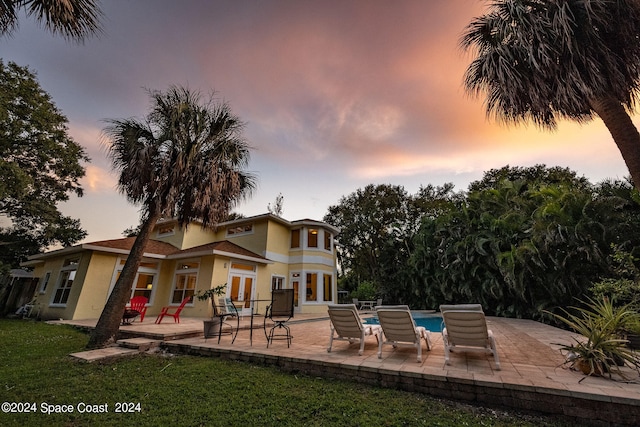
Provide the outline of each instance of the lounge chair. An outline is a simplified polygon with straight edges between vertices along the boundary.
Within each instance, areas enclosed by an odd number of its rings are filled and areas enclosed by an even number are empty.
[[[422,355],[421,340],[424,339],[427,345],[427,350],[431,350],[430,332],[423,327],[416,327],[408,306],[382,306],[376,307],[376,313],[380,322],[383,336],[379,339],[378,358],[382,358],[382,348],[384,344],[392,345],[394,348],[398,346],[407,346],[417,348],[417,361],[422,363]]]
[[[158,324],[163,320],[164,316],[169,316],[174,318],[174,322],[180,323],[180,314],[186,304],[191,301],[192,297],[191,296],[185,298],[177,308],[172,306],[168,306],[162,307],[161,311],[157,318],[156,317],[155,323]],[[171,308],[176,310],[174,312],[170,312]]]
[[[360,348],[358,354],[362,356],[364,348],[365,337],[374,335],[379,343],[380,325],[364,325],[361,320],[355,304],[343,304],[335,305],[329,304],[328,311],[331,321],[331,333],[327,352],[331,352],[332,346],[334,340],[343,340],[352,343],[360,339]]]
[[[450,365],[450,352],[455,351],[480,351],[489,354],[493,354],[496,366],[496,369],[500,370],[500,363],[495,340],[492,331],[488,329],[481,304],[461,304],[459,305],[441,305],[440,310],[442,314],[445,327],[442,332],[445,351],[445,363]]]

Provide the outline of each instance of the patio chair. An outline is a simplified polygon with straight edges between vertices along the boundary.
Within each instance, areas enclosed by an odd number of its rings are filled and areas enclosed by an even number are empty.
[[[185,298],[177,308],[172,306],[168,306],[162,307],[161,311],[157,318],[156,317],[155,323],[158,324],[163,320],[164,316],[169,316],[174,318],[174,322],[180,323],[180,314],[183,309],[187,303],[191,301],[192,297],[190,296]],[[172,313],[169,311],[174,309],[176,310]]]
[[[380,322],[382,332],[382,336],[379,341],[378,352],[378,358],[382,358],[382,347],[386,344],[394,347],[403,346],[413,347],[417,349],[417,361],[422,362],[422,355],[421,340],[424,339],[427,346],[427,350],[431,350],[430,332],[423,327],[417,327],[412,317],[408,306],[382,306],[376,307],[376,313]]]
[[[267,307],[264,322],[265,335],[267,336],[267,349],[274,339],[277,340],[279,339],[286,340],[289,347],[293,338],[291,334],[290,329],[286,323],[294,316],[294,289],[276,289],[272,291],[271,304]],[[267,319],[274,323],[267,334]]]
[[[207,338],[218,336],[218,343],[220,343],[220,339],[222,335],[232,335],[232,344],[233,344],[237,336],[239,329],[239,314],[236,307],[230,298],[224,298],[222,297],[218,299],[218,304],[212,304],[213,310],[213,318],[218,318],[218,331],[209,331],[205,335],[205,342]],[[235,320],[235,326],[227,320],[231,318]]]
[[[365,341],[365,337],[374,335],[379,343],[378,336],[380,332],[380,325],[364,325],[361,320],[355,304],[344,304],[334,305],[330,304],[328,307],[328,312],[331,322],[331,333],[327,352],[331,352],[332,346],[334,340],[341,340],[348,341],[353,344],[358,339],[360,343],[359,355],[363,354]]]
[[[444,327],[442,332],[445,351],[445,363],[450,365],[450,352],[457,351],[478,351],[493,355],[497,370],[501,370],[500,362],[495,339],[491,330],[488,329],[484,313],[481,304],[461,304],[457,305],[441,305],[440,310],[442,314],[444,323]]]
[[[148,300],[145,296],[136,296],[130,299],[129,305],[129,309],[136,311],[140,314],[140,322],[143,322],[146,312]]]

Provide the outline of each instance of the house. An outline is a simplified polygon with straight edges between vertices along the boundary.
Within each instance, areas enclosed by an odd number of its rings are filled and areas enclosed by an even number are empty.
[[[185,297],[226,283],[226,295],[232,299],[238,307],[250,312],[250,300],[258,300],[256,310],[263,314],[273,288],[292,288],[295,292],[295,311],[301,313],[326,312],[326,305],[337,301],[337,271],[334,238],[338,231],[335,227],[322,222],[305,219],[291,222],[271,214],[265,214],[221,223],[215,230],[206,229],[196,222],[185,228],[180,228],[175,220],[159,221],[152,233],[131,291],[131,296],[143,295],[149,299],[146,317],[159,313],[163,306],[178,306]],[[81,244],[32,256],[22,265],[34,267],[34,276],[39,279],[36,294],[40,317],[44,319],[95,319],[99,317],[121,271],[135,239],[132,237]],[[182,315],[189,317],[208,317],[211,309],[209,302],[195,299],[185,307]]]

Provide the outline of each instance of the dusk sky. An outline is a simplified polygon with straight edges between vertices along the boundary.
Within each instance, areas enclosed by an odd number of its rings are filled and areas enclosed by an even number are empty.
[[[183,85],[207,95],[214,90],[246,124],[245,136],[253,148],[249,170],[258,175],[259,185],[252,199],[235,210],[247,216],[263,214],[281,192],[284,198],[283,215],[286,220],[319,219],[341,198],[370,183],[402,185],[412,194],[422,185],[454,183],[456,190],[464,190],[490,168],[543,164],[570,168],[595,183],[607,178],[623,178],[628,174],[620,153],[599,118],[583,126],[565,121],[552,133],[530,126],[507,127],[486,118],[482,99],[469,98],[463,90],[463,73],[473,57],[457,46],[465,26],[483,11],[485,3],[477,0],[321,1],[235,1],[115,0],[102,2],[104,33],[79,45],[53,35],[29,18],[21,17],[19,28],[12,36],[0,39],[0,57],[36,71],[40,83],[69,121],[69,132],[92,159],[82,183],[86,194],[60,206],[65,214],[80,219],[90,241],[122,237],[122,231],[139,223],[138,207],[130,205],[115,189],[116,178],[100,144],[105,119],[144,117],[150,108],[147,89],[165,90],[171,85]]]

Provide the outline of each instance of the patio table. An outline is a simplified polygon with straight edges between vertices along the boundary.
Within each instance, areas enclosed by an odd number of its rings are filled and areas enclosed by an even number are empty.
[[[364,300],[366,301],[359,301],[360,305],[360,310],[365,310],[365,309],[369,310],[373,310],[374,306],[376,303],[376,301],[368,301]]]
[[[257,314],[254,309],[255,303],[262,302],[271,302],[271,299],[253,299],[248,301],[250,301],[251,316],[250,314],[250,345],[252,346],[253,325],[254,315]]]

